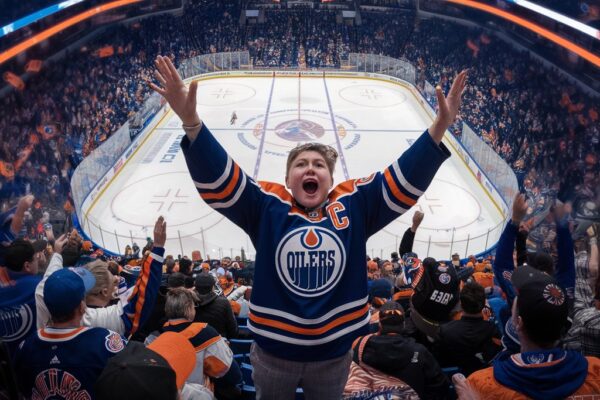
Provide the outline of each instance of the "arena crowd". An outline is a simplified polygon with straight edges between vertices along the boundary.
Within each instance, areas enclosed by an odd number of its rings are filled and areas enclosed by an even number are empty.
[[[412,241],[425,215],[417,213],[398,250],[385,259],[352,260],[364,264],[367,281],[370,334],[356,338],[343,398],[371,398],[378,393],[404,399],[486,398],[491,392],[499,398],[572,398],[600,393],[600,292],[598,240],[599,230],[600,184],[598,102],[569,81],[559,70],[550,69],[490,34],[437,19],[421,20],[409,12],[362,12],[362,26],[338,24],[332,11],[307,9],[267,10],[267,23],[240,27],[238,4],[211,0],[191,2],[182,16],[161,15],[109,30],[60,62],[46,64],[23,91],[12,91],[0,99],[4,112],[0,118],[0,242],[0,332],[3,366],[14,375],[4,375],[0,397],[43,398],[56,395],[94,398],[235,399],[256,395],[249,352],[254,339],[248,325],[255,262],[238,257],[212,260],[198,251],[177,257],[165,254],[166,222],[158,215],[153,236],[141,249],[132,243],[121,256],[109,257],[68,225],[73,208],[68,185],[75,166],[116,131],[147,100],[158,54],[167,55],[176,65],[184,59],[208,53],[248,50],[256,68],[338,68],[351,52],[382,54],[408,60],[418,67],[418,82],[439,83],[447,93],[458,73],[468,67],[469,77],[458,121],[449,129],[460,139],[461,122],[465,121],[514,168],[525,195],[518,195],[494,255],[440,261],[412,251]],[[100,58],[98,49],[113,47],[114,54]],[[313,393],[299,381],[297,396]],[[58,364],[64,373],[52,376]],[[51,220],[65,221],[53,228]]]

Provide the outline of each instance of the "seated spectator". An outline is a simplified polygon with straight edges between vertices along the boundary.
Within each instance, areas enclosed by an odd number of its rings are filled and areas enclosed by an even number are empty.
[[[593,357],[585,357],[579,353],[558,347],[559,341],[568,325],[568,307],[566,293],[554,278],[529,266],[524,266],[517,269],[512,275],[512,283],[517,291],[517,296],[513,303],[512,317],[521,348],[519,353],[505,359],[495,361],[494,366],[475,372],[457,388],[459,395],[465,386],[480,396],[500,398],[523,399],[527,398],[542,399],[587,398],[600,393],[600,359]]]
[[[195,290],[197,291],[199,299],[196,308],[195,322],[204,322],[215,328],[220,335],[229,339],[236,337],[238,329],[236,320],[230,303],[224,296],[218,295],[214,292],[216,280],[211,274],[203,272],[196,277],[195,284]]]
[[[205,377],[213,378],[216,398],[222,399],[238,398],[241,394],[242,377],[239,367],[233,359],[233,353],[223,338],[218,334],[216,330],[206,323],[193,322],[195,315],[195,303],[198,299],[195,292],[181,287],[170,290],[167,296],[165,307],[165,314],[167,321],[160,331],[167,332],[171,331],[180,333],[188,338],[196,350],[196,366],[187,381],[191,383],[205,384]]]
[[[409,386],[423,399],[445,399],[448,394],[449,382],[432,354],[423,346],[411,338],[403,336],[405,325],[405,318],[404,311],[398,303],[392,301],[385,304],[381,307],[379,321],[380,329],[378,333],[360,337],[353,343],[353,363],[363,367],[368,367],[395,379],[391,379],[389,386],[398,385],[398,380]],[[354,386],[353,391],[357,389],[352,370],[347,383]]]
[[[463,373],[468,376],[473,372],[486,367],[501,348],[500,335],[494,323],[484,320],[482,313],[486,300],[484,288],[475,282],[466,283],[460,293],[460,303],[462,310],[461,320],[449,322],[440,326],[439,339],[435,345],[435,353],[441,365],[445,367],[458,366]]]
[[[388,280],[381,278],[371,282],[368,293],[368,299],[370,306],[371,317],[369,326],[371,332],[377,332],[379,329],[379,311],[381,306],[392,299],[393,289],[392,284],[390,284]]]
[[[52,273],[46,280],[43,291],[46,306],[50,314],[51,320],[47,327],[41,329],[29,336],[18,348],[14,361],[15,370],[18,377],[21,393],[27,398],[94,398],[94,384],[111,357],[125,348],[127,341],[118,333],[102,328],[81,327],[86,308],[85,296],[95,286],[95,277],[85,268],[64,268]]]
[[[147,347],[140,343],[134,342],[129,343],[123,351],[109,361],[96,383],[94,388],[96,400],[212,400],[213,396],[205,387],[196,384],[186,383],[196,364],[195,350],[192,344],[182,335],[171,331],[163,334]]]

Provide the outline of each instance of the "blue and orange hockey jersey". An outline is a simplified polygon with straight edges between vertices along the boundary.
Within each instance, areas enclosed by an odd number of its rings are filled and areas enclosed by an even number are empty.
[[[395,162],[383,171],[364,178],[346,181],[336,186],[329,194],[327,203],[321,209],[307,213],[298,207],[291,195],[281,184],[256,182],[242,171],[204,125],[192,144],[186,136],[181,144],[186,161],[197,190],[204,201],[239,226],[249,235],[257,252],[255,274],[248,326],[261,348],[282,358],[298,361],[317,361],[335,358],[349,352],[354,338],[368,333],[369,313],[365,264],[367,239],[414,205],[427,188],[441,165],[451,154],[443,144],[438,146],[426,132]]]
[[[127,341],[118,333],[102,328],[79,327],[67,329],[43,328],[31,335],[20,344],[15,356],[14,364],[21,392],[26,398],[39,399],[52,399],[56,398],[85,400],[94,398],[93,389],[95,382],[111,357],[125,348]]]

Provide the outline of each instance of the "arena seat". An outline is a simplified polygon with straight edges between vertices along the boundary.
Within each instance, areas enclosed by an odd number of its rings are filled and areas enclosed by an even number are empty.
[[[241,354],[245,354],[250,353],[250,347],[251,345],[254,341],[251,339],[231,339],[230,342],[230,347],[234,355]]]
[[[242,391],[242,399],[254,399],[256,395],[256,391],[252,377],[252,373],[253,369],[252,365],[247,363],[241,363],[240,366],[244,383]],[[295,399],[300,400],[304,399],[303,390],[302,388],[297,388],[296,391]]]

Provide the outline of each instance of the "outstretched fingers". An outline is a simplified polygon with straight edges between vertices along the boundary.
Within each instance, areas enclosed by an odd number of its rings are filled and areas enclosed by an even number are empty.
[[[165,60],[165,62],[173,80],[177,82],[177,83],[182,82],[181,78],[173,63],[172,62],[169,58],[164,58]]]
[[[153,90],[158,93],[162,96],[164,97],[166,95],[166,91],[158,86],[152,82],[148,82],[149,87]]]
[[[460,72],[456,77],[450,90],[449,97],[452,96],[461,96],[466,86],[467,70],[465,69]]]
[[[155,70],[154,73],[156,79],[160,84],[161,86],[166,87],[166,81],[162,74],[157,70]]]
[[[439,112],[443,115],[445,115],[449,112],[445,97],[442,89],[439,85],[437,86],[436,87],[436,95],[439,108]]]

